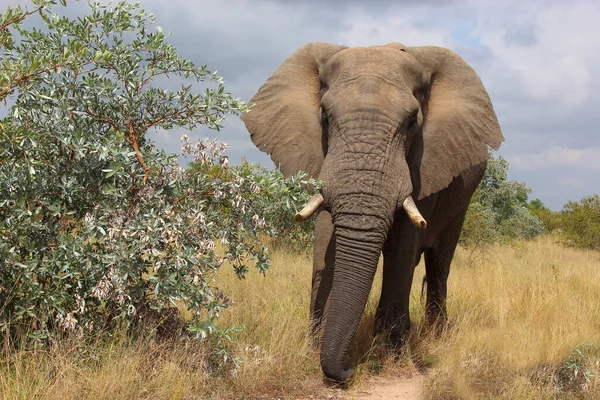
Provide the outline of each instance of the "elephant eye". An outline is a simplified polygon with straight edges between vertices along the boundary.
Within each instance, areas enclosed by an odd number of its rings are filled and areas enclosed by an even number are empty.
[[[327,113],[323,107],[321,107],[321,124],[324,125],[328,123]]]
[[[412,130],[416,128],[418,121],[416,113],[415,115],[411,116],[408,122],[407,127],[408,130]]]

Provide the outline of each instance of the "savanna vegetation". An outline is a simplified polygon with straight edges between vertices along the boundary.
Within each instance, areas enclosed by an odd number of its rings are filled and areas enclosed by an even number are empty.
[[[380,279],[376,281],[351,354],[360,366],[347,392],[325,387],[308,327],[312,223],[294,224],[293,215],[319,184],[301,175],[286,178],[278,171],[251,164],[229,165],[225,143],[207,139],[193,144],[186,133],[202,125],[218,131],[225,116],[243,113],[248,107],[226,91],[220,76],[179,56],[166,35],[139,6],[124,2],[108,7],[91,3],[88,15],[75,20],[56,16],[65,5],[52,0],[33,0],[28,9],[8,8],[0,17],[0,100],[5,100],[0,126],[0,389],[1,398],[302,398],[329,398],[355,395],[372,375],[404,375],[425,371],[426,398],[597,398],[600,394],[600,198],[596,195],[567,203],[561,212],[552,212],[538,199],[529,199],[530,190],[525,183],[508,180],[508,161],[494,155],[470,206],[449,283],[449,324],[438,334],[424,326],[421,290],[422,265],[418,266],[412,296],[414,328],[404,353],[390,354],[371,331]],[[177,128],[183,130],[181,154],[166,154],[146,137],[150,131]],[[24,19],[36,18],[43,28],[24,29]],[[179,89],[167,89],[167,77],[181,83]]]
[[[0,364],[0,390],[5,398],[75,399],[175,398],[226,399],[251,398],[338,398],[349,397],[369,388],[368,377],[378,375],[392,379],[425,371],[425,399],[594,399],[600,397],[600,333],[598,329],[600,292],[600,253],[593,251],[560,247],[552,236],[545,236],[514,247],[494,243],[479,262],[470,262],[468,250],[459,247],[449,282],[449,324],[438,337],[425,327],[420,281],[424,273],[423,265],[418,265],[411,299],[414,328],[406,350],[397,360],[371,334],[381,277],[376,279],[368,306],[352,350],[352,357],[360,362],[354,382],[344,391],[328,388],[323,383],[318,353],[312,346],[308,331],[309,290],[311,279],[311,260],[280,249],[270,254],[273,267],[265,277],[254,270],[241,282],[230,268],[223,268],[218,277],[220,287],[231,296],[232,305],[222,313],[219,324],[241,327],[229,345],[229,354],[235,362],[216,356],[201,342],[185,340],[156,340],[152,335],[128,335],[120,331],[108,336],[87,336],[84,341],[73,338],[57,341],[47,347],[5,349]]]

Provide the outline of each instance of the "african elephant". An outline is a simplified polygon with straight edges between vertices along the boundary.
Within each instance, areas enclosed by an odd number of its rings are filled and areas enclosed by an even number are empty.
[[[476,73],[463,59],[449,49],[438,47],[406,47],[398,42],[382,46],[350,48],[326,43],[310,43],[300,48],[282,63],[251,100],[254,105],[242,118],[256,146],[268,154],[286,176],[302,170],[324,182],[320,191],[297,217],[301,220],[318,211],[314,247],[311,317],[315,327],[322,332],[320,360],[325,376],[337,381],[345,381],[354,373],[348,364],[347,353],[365,307],[381,253],[384,258],[382,291],[376,315],[376,332],[389,332],[393,344],[400,346],[410,327],[409,296],[415,266],[424,252],[427,284],[426,310],[431,319],[444,318],[448,273],[470,199],[482,177],[489,157],[488,146],[497,150],[504,139],[489,97]]]

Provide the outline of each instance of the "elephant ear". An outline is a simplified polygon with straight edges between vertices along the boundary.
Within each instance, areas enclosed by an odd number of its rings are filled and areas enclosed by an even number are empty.
[[[320,120],[321,88],[319,77],[319,70],[331,56],[346,47],[323,43],[310,43],[300,48],[287,59],[282,64],[262,86],[250,102],[253,106],[250,111],[241,117],[251,135],[251,139],[260,150],[269,154],[274,163],[279,166],[283,174],[287,176],[302,170],[316,178],[320,171],[324,158],[322,142],[322,128]]]
[[[430,80],[428,88],[423,95],[423,107],[424,121],[422,127],[422,134],[415,138],[408,157],[414,190],[413,195],[420,199],[446,188],[454,178],[460,175],[462,171],[489,159],[488,145],[496,151],[504,139],[490,99],[480,79],[472,68],[459,56],[448,49],[437,47],[407,47],[404,51],[414,56],[425,69]]]

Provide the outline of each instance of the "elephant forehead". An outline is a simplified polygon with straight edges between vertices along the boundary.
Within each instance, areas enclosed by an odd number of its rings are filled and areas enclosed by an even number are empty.
[[[375,76],[385,80],[391,84],[398,85],[405,84],[413,87],[422,85],[426,78],[424,69],[413,56],[403,51],[387,47],[358,47],[343,50],[337,53],[328,60],[321,73],[322,80],[331,84],[339,81],[359,79],[363,76]]]

